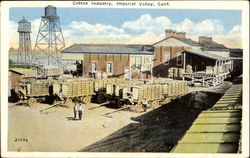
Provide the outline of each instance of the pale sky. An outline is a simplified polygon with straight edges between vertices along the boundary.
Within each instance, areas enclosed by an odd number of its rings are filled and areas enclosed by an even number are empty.
[[[188,10],[182,9],[125,9],[113,8],[109,9],[103,8],[57,8],[57,13],[60,17],[61,23],[66,44],[67,47],[75,43],[110,43],[133,44],[152,44],[164,38],[165,29],[173,29],[186,32],[188,38],[198,41],[198,36],[211,36],[215,42],[221,43],[228,47],[235,48],[242,48],[241,33],[241,16],[242,14],[240,10],[202,10],[192,9]],[[16,49],[18,46],[18,38],[17,25],[23,16],[32,23],[31,41],[33,46],[34,45],[41,19],[40,19],[44,14],[44,8],[10,8],[10,24],[9,31],[11,40],[10,45]]]

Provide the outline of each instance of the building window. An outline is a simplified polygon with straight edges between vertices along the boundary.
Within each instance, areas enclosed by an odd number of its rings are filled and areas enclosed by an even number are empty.
[[[176,59],[176,64],[178,65],[182,65],[182,55],[180,55],[176,57],[177,61]]]
[[[92,62],[92,72],[96,72],[97,70],[97,63],[96,62]]]
[[[164,59],[162,60],[164,60],[163,64],[165,65],[169,65],[170,59],[170,54],[164,54]]]
[[[107,74],[109,75],[113,74],[113,64],[111,63],[107,63]]]

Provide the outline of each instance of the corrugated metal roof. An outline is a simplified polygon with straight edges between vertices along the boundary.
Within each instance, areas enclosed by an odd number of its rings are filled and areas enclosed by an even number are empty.
[[[185,50],[185,52],[193,54],[200,56],[201,56],[212,59],[217,60],[230,60],[227,58],[223,57],[211,54],[208,53],[200,50]]]
[[[221,44],[215,43],[217,42],[211,41],[213,42],[208,42],[201,45],[205,48],[203,49],[228,49],[228,48]]]
[[[189,38],[190,39],[184,39],[173,37],[187,44],[194,46],[201,46],[198,42],[194,41],[193,40]]]
[[[153,55],[153,52],[149,51],[146,51],[141,48],[142,49],[138,49],[141,47],[135,47],[135,45],[128,45],[110,44],[75,44],[71,46],[63,50],[62,49],[62,53],[78,53],[95,54],[146,54]]]
[[[171,37],[173,36],[166,38],[164,38],[164,39],[157,42],[152,45],[154,45],[159,43],[170,38],[173,38],[185,43],[192,46],[201,46],[198,42],[194,41],[191,39],[183,39],[175,37]]]
[[[185,39],[174,37],[170,37],[166,38],[153,44],[154,45],[159,43],[170,38],[174,38],[189,45],[194,46],[201,47],[202,50],[216,50],[221,51],[219,50],[223,51],[228,50],[228,48],[221,44],[219,44],[213,41],[212,42],[208,42],[203,44],[200,44],[200,43],[193,40],[189,38],[190,39]]]

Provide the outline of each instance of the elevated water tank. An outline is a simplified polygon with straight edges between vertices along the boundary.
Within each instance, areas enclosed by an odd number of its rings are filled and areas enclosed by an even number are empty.
[[[45,7],[45,17],[57,16],[56,9],[57,8],[51,5],[47,5],[49,6]]]
[[[31,33],[31,22],[27,21],[23,16],[23,19],[22,20],[18,22],[18,32],[22,32]]]

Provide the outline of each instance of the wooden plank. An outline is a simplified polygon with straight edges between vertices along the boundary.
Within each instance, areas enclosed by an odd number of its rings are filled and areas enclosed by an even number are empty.
[[[230,113],[228,112],[233,113],[241,113],[241,111],[237,109],[237,110],[230,109],[228,110],[216,110],[210,109],[202,112],[203,113]]]
[[[204,124],[202,125],[194,125],[186,132],[188,133],[192,133],[196,132],[201,133],[208,133],[215,132],[219,133],[218,132],[222,133],[227,132],[240,132],[241,128],[241,125],[239,124],[220,124],[208,125]]]
[[[226,112],[222,113],[201,113],[199,116],[199,118],[206,117],[228,117],[226,118],[231,117],[241,116],[241,113],[229,113],[231,112],[225,113]]]
[[[241,121],[241,117],[234,117],[232,118],[199,118],[195,120],[193,124],[218,124],[222,123],[226,124],[233,123],[240,123]]]
[[[182,140],[178,142],[178,144],[183,143],[237,143],[239,140],[239,133],[187,133],[182,139]]]
[[[208,143],[204,144],[202,143],[198,144],[199,143],[195,144],[180,144],[174,149],[173,153],[236,153],[238,149],[237,148],[237,143],[223,144],[216,144]]]

